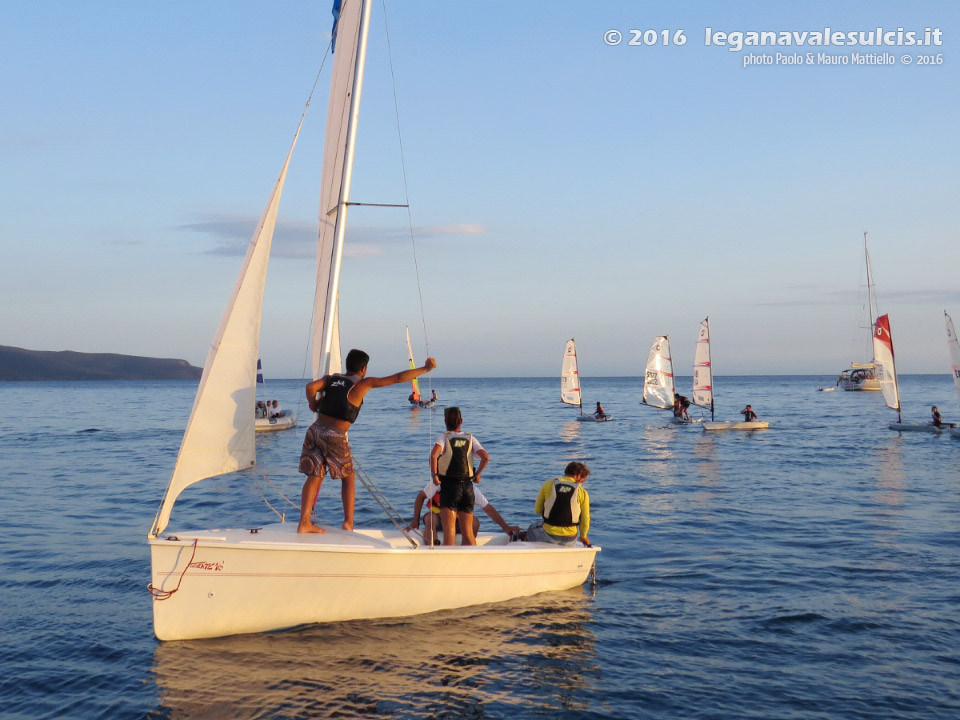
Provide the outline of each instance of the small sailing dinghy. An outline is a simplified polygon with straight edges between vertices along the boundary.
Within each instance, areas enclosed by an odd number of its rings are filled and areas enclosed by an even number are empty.
[[[960,401],[960,342],[957,337],[952,318],[944,311],[948,349],[950,354],[952,375],[958,397],[958,401]],[[953,427],[950,433],[955,437],[960,437],[960,427]]]
[[[902,420],[898,381],[895,365],[895,357],[888,314],[884,314],[876,319],[873,339],[874,359],[877,375],[886,406],[897,411],[898,415],[897,422],[890,423],[889,428],[899,432],[926,432],[939,433],[949,430],[954,427],[955,423],[942,423],[936,426],[933,422],[925,423],[904,423]]]
[[[561,375],[561,399],[564,404],[575,405],[579,408],[578,421],[597,422],[606,422],[614,419],[611,415],[585,414],[582,408],[582,399],[575,339],[569,339],[566,344],[562,360]]]
[[[287,430],[297,426],[297,414],[292,411],[284,409],[279,415],[271,415],[270,400],[257,400],[255,408],[255,432],[269,432]],[[261,362],[258,358],[257,365],[257,385],[265,385]]]
[[[704,420],[702,424],[704,431],[741,430],[757,430],[769,428],[769,421],[715,421],[714,394],[709,323],[709,317],[701,322],[695,353],[693,388],[693,403],[701,407],[709,409],[711,414],[711,421]]]
[[[674,406],[675,390],[674,370],[668,336],[656,336],[649,351],[645,370],[641,404],[654,408],[673,410]],[[676,424],[690,424],[691,421],[671,413],[670,422]]]
[[[408,399],[411,409],[425,408],[423,409],[433,408],[436,402],[436,398],[435,393],[430,399],[424,400],[421,395],[418,379],[414,378],[411,382],[411,393]],[[409,327],[406,327],[406,343],[410,368],[414,370],[417,366],[414,357],[410,336]]]
[[[346,530],[327,526],[324,534],[298,534],[296,522],[226,530],[167,530],[176,499],[185,488],[207,478],[244,469],[248,475],[257,466],[253,413],[259,325],[266,267],[278,206],[290,158],[300,131],[298,127],[212,344],[169,485],[148,536],[154,631],[159,640],[181,640],[268,631],[309,623],[406,616],[494,602],[576,587],[586,581],[600,548],[510,540],[505,534],[479,533],[476,546],[435,547],[422,544],[420,536],[406,531],[397,513],[389,513],[395,527]],[[371,0],[342,0],[334,32],[336,41],[323,158],[313,345],[313,378],[327,375],[336,361],[337,302],[370,12]],[[377,499],[388,512],[386,498],[378,492]]]

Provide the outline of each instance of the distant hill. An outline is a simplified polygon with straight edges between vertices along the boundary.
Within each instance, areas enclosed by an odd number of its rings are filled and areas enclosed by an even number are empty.
[[[186,360],[153,358],[106,353],[85,353],[69,351],[36,351],[0,345],[0,380],[7,381],[107,380],[198,380],[202,373],[202,368],[191,366]]]

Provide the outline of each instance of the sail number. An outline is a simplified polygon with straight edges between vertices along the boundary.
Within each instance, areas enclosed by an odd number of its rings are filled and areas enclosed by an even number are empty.
[[[629,29],[624,32],[617,29],[607,29],[603,35],[603,42],[611,47],[624,43],[631,46],[683,46],[688,41],[684,30]]]

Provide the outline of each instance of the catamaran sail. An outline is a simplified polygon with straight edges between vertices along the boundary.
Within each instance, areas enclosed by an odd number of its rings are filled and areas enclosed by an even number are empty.
[[[695,351],[693,385],[693,403],[701,407],[708,408],[711,413],[711,420],[714,420],[714,403],[712,369],[709,323],[708,317],[701,322]]]
[[[573,587],[585,582],[599,548],[510,541],[505,534],[479,533],[476,547],[435,548],[424,545],[401,527],[346,530],[329,526],[323,534],[298,535],[296,523],[278,523],[252,529],[181,531],[164,535],[175,499],[186,486],[203,479],[255,465],[253,417],[261,301],[268,254],[280,196],[290,157],[288,153],[210,350],[171,481],[148,537],[151,559],[154,632],[160,640],[193,639],[272,630],[315,622],[406,616],[499,601]],[[313,344],[313,377],[318,378],[334,368],[337,341],[339,282],[352,163],[371,3],[367,0],[340,0],[323,166]]]
[[[655,407],[666,409],[673,407],[675,391],[674,372],[668,336],[657,336],[654,340],[649,352],[645,371],[643,391],[643,403]]]
[[[578,406],[582,410],[582,401],[577,359],[575,339],[569,339],[566,344],[562,360],[561,375],[561,399],[563,403]]]
[[[884,314],[876,319],[873,340],[874,361],[877,379],[880,384],[885,403],[888,407],[897,411],[898,415],[898,423],[902,422],[901,415],[901,410],[892,339],[888,314]]]
[[[406,329],[406,340],[409,364],[411,369],[416,369],[416,367],[409,331],[409,326]],[[418,379],[414,378],[411,382],[412,393],[414,397],[419,399],[420,395],[420,391]]]

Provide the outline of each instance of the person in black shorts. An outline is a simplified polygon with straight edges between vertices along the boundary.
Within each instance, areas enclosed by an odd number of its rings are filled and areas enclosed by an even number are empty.
[[[480,483],[482,471],[489,462],[489,455],[475,437],[461,431],[462,417],[459,407],[448,407],[443,414],[447,431],[438,438],[431,451],[430,459],[431,477],[433,483],[440,486],[439,510],[444,531],[443,545],[455,545],[456,525],[459,520],[463,545],[476,545],[473,518],[474,500],[473,483]],[[474,457],[479,458],[479,465],[474,469]]]

